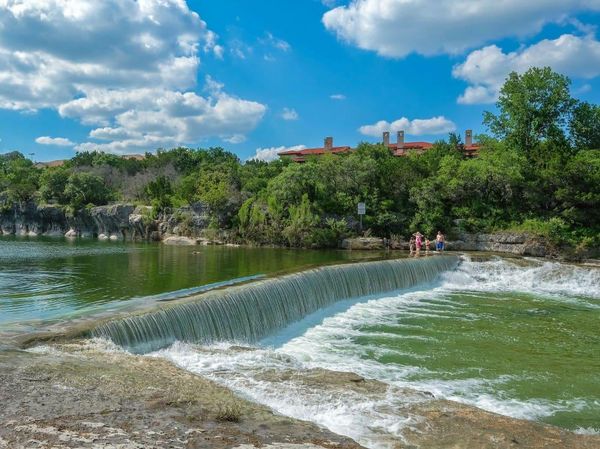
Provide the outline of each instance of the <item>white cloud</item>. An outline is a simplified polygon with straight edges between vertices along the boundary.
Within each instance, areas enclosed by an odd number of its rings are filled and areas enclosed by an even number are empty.
[[[266,110],[262,104],[238,98],[223,91],[223,86],[207,78],[207,96],[202,96],[195,92],[201,55],[209,54],[222,59],[225,49],[218,43],[218,37],[194,11],[190,10],[185,0],[77,0],[0,0],[0,108],[27,111],[49,108],[58,110],[61,116],[77,119],[83,124],[96,126],[89,138],[106,141],[101,143],[89,142],[78,145],[78,149],[94,148],[108,151],[153,150],[159,145],[185,144],[212,137],[239,141],[260,122]]]
[[[330,95],[330,98],[334,100],[341,101],[345,100],[347,97],[343,94],[334,94]]]
[[[348,5],[340,6],[325,13],[323,19],[324,26],[343,40],[363,49],[374,51],[383,56],[398,58],[414,53],[429,55],[446,53],[455,54],[482,45],[491,40],[512,36],[523,36],[535,34],[547,23],[564,22],[566,17],[578,11],[591,10],[600,10],[600,0],[476,0],[352,0]]]
[[[451,121],[442,116],[426,119],[418,119],[410,120],[407,118],[403,117],[391,123],[382,120],[372,125],[364,125],[359,128],[360,133],[367,136],[381,137],[382,133],[386,131],[395,132],[400,131],[404,131],[408,134],[417,136],[422,135],[434,135],[452,132],[456,130],[456,125]]]
[[[285,108],[284,108],[282,113],[281,116],[284,120],[289,121],[294,121],[299,119],[299,115],[295,109]]]
[[[218,44],[217,43],[218,39],[218,35],[212,31],[208,30],[206,33],[205,38],[204,51],[208,53],[208,52],[212,52],[217,59],[223,59],[224,51],[224,47]]]
[[[1,0],[0,8],[0,107],[14,109],[34,109],[57,106],[92,88],[159,86],[173,88],[186,88],[194,83],[199,63],[199,43],[204,42],[207,52],[215,47],[216,35],[208,30],[205,23],[181,0],[106,0],[99,2],[95,0],[79,0],[75,2],[60,0]]]
[[[236,58],[244,60],[248,57],[254,53],[254,48],[248,45],[239,39],[235,39],[230,42],[228,46],[231,53]]]
[[[464,62],[454,67],[452,76],[470,83],[464,93],[458,98],[458,102],[463,104],[492,103],[498,98],[499,91],[509,73],[513,71],[522,73],[532,67],[539,67],[550,66],[556,71],[574,78],[590,79],[600,75],[600,42],[591,36],[580,37],[569,34],[565,34],[554,40],[543,40],[531,46],[522,48],[514,52],[505,53],[498,47],[494,45],[488,46],[470,53]]]
[[[238,144],[242,143],[246,141],[246,136],[242,134],[235,134],[231,136],[223,139],[223,140],[229,143],[234,144]]]
[[[269,46],[281,51],[286,52],[291,50],[291,45],[287,41],[280,39],[276,37],[271,33],[267,32],[263,38],[259,39],[259,42],[264,45]]]
[[[74,146],[75,143],[66,138],[58,137],[55,138],[47,136],[41,136],[37,138],[36,137],[35,142],[42,145],[65,146]]]
[[[131,149],[154,149],[158,146],[169,147],[197,141],[210,137],[217,136],[230,143],[240,143],[245,140],[245,134],[256,127],[266,112],[266,107],[260,103],[244,100],[229,95],[220,90],[223,86],[209,78],[207,84],[210,95],[204,98],[193,92],[184,93],[158,89],[144,89],[124,91],[91,91],[85,98],[74,100],[63,105],[59,110],[62,116],[76,118],[91,124],[102,125],[90,132],[90,138],[113,141],[108,143],[96,143],[90,142],[77,146],[78,151],[92,149],[114,152],[127,152]]]
[[[592,90],[592,86],[588,83],[582,85],[578,88],[575,91],[576,94],[582,94],[590,92]]]
[[[285,147],[285,146],[265,148],[258,148],[254,156],[248,159],[251,160],[258,160],[268,162],[278,159],[280,153],[284,151],[290,151],[301,150],[307,147],[303,145],[295,145],[297,146]]]

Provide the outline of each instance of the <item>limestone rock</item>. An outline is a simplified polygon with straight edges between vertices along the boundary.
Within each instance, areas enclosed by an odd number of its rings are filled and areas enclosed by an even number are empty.
[[[385,247],[383,238],[371,237],[360,237],[358,238],[343,239],[341,246],[343,249],[356,250],[383,250]]]
[[[167,245],[184,246],[192,246],[197,245],[197,240],[192,238],[180,236],[170,236],[164,239],[163,238],[163,243]]]

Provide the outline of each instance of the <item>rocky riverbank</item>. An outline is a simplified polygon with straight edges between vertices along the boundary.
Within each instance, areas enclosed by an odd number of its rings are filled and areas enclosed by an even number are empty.
[[[268,409],[236,397],[228,390],[177,368],[165,361],[119,353],[99,352],[87,343],[75,343],[36,352],[4,351],[0,356],[0,449],[51,448],[109,448],[130,449],[267,447],[275,444],[301,448],[356,449],[360,446],[348,439],[334,434],[311,424],[276,415]]]
[[[573,248],[562,248],[539,236],[525,232],[500,232],[492,234],[476,234],[460,233],[453,239],[449,239],[446,243],[446,251],[484,252],[503,253],[521,256],[559,258],[576,259],[583,259],[594,257],[593,252],[577,254]],[[374,237],[361,237],[343,240],[341,248],[352,250],[381,250],[386,248],[404,250],[409,250],[409,242],[404,240],[396,241]],[[430,250],[434,249],[433,241]]]
[[[18,206],[0,212],[0,235],[39,236],[57,236],[91,238],[97,238],[103,240],[127,240],[131,241],[150,240],[159,241],[171,236],[200,237],[208,227],[210,220],[208,208],[200,203],[187,207],[180,208],[154,216],[150,207],[127,204],[119,204],[87,208],[72,214],[66,209],[58,206],[29,204]]]
[[[265,407],[248,402],[214,383],[177,368],[164,360],[130,355],[120,351],[106,352],[92,342],[75,342],[27,351],[0,351],[0,448],[14,449],[27,448],[241,448],[260,447],[278,449],[357,449],[362,447],[347,438],[332,433],[313,424],[280,416]],[[579,435],[554,427],[508,418],[450,401],[440,400],[427,393],[396,389],[391,390],[385,385],[352,374],[314,370],[286,374],[305,383],[307,388],[335,398],[337,391],[350,389],[376,398],[391,394],[402,395],[408,398],[406,408],[397,412],[418,416],[400,438],[382,437],[382,443],[391,448],[499,449],[520,447],[590,449],[600,447],[600,437]],[[286,383],[285,373],[280,381]]]
[[[237,241],[228,230],[218,230],[210,229],[211,215],[207,206],[201,203],[172,210],[155,216],[151,207],[128,204],[118,204],[87,208],[72,214],[66,209],[58,206],[29,204],[22,206],[17,205],[7,210],[0,211],[0,235],[39,236],[52,236],[74,238],[96,238],[102,240],[157,241],[175,245],[237,244],[244,242]],[[491,234],[477,234],[459,233],[447,242],[447,251],[480,251],[504,253],[522,256],[547,257],[579,260],[598,257],[598,249],[578,252],[573,248],[559,247],[545,239],[527,232],[500,232]],[[376,237],[357,237],[345,239],[339,244],[342,249],[361,250],[409,249],[409,242],[402,240],[398,241]]]

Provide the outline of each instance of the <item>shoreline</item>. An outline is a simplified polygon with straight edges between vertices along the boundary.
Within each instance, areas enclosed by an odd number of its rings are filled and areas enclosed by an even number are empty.
[[[224,228],[210,229],[208,225],[210,221],[206,207],[182,207],[154,218],[149,216],[152,207],[125,203],[117,203],[80,210],[69,215],[63,206],[30,203],[21,206],[0,211],[0,236],[13,236],[27,238],[39,237],[96,240],[114,242],[159,242],[166,244],[189,246],[203,246],[216,245],[229,246],[297,248],[273,244],[257,244],[236,234],[235,229]],[[600,247],[596,246],[577,248],[571,245],[554,243],[534,232],[507,230],[500,231],[468,233],[449,227],[447,245],[448,250],[467,251],[490,251],[525,256],[544,257],[561,260],[574,261],[600,257]],[[398,235],[398,240],[392,240],[381,237],[365,237],[356,236],[337,241],[330,241],[312,249],[326,249],[327,244],[340,249],[359,250],[408,249],[408,242]]]
[[[201,237],[192,237],[169,234],[159,239],[143,239],[133,240],[121,238],[101,238],[89,236],[67,236],[60,234],[30,234],[4,233],[0,232],[0,239],[5,238],[25,241],[43,239],[72,242],[77,241],[97,241],[109,244],[119,244],[142,243],[172,246],[199,247],[213,246],[227,248],[266,248],[301,251],[333,251],[375,253],[380,252],[384,255],[395,254],[409,254],[409,243],[403,240],[391,243],[385,238],[373,237],[356,237],[344,239],[337,247],[313,247],[309,248],[285,246],[274,244],[257,244],[250,242],[227,243],[220,240],[212,240]],[[486,233],[461,235],[460,239],[447,241],[445,250],[440,253],[459,254],[480,253],[486,255],[490,254],[508,257],[532,257],[571,263],[583,263],[600,264],[600,252],[596,249],[580,253],[574,247],[557,247],[541,237],[527,233],[517,233],[500,232],[492,234]],[[434,248],[427,252],[421,249],[421,256],[439,254]]]

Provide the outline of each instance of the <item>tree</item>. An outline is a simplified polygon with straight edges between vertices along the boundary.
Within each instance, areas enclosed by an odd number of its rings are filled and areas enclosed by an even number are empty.
[[[600,149],[600,106],[590,104],[586,102],[580,102],[574,109],[570,124],[570,130],[573,143],[578,150],[587,149]]]
[[[165,208],[173,206],[172,200],[173,190],[170,180],[164,176],[159,176],[154,180],[149,182],[144,189],[144,193],[147,199],[151,201],[157,212],[161,211]]]
[[[500,92],[500,96],[497,103],[498,115],[488,112],[484,112],[484,123],[495,136],[506,141],[509,145],[524,153],[530,161],[536,164],[543,163],[548,154],[539,152],[541,143],[546,141],[555,144],[552,148],[568,149],[565,130],[576,102],[571,96],[569,91],[570,79],[553,71],[549,67],[539,68],[534,67],[521,75],[513,72],[509,75]]]
[[[65,190],[69,177],[69,172],[62,168],[49,168],[44,170],[40,177],[40,195],[43,200],[48,202],[55,201],[61,204],[66,204],[67,202],[65,195]]]
[[[313,213],[310,201],[307,194],[304,194],[299,205],[289,207],[289,222],[283,232],[288,241],[291,246],[308,246],[311,242],[310,240],[314,232],[314,228],[318,222],[318,217]]]
[[[590,229],[597,228],[600,222],[600,150],[583,150],[570,160],[564,168],[559,181],[561,185],[556,194],[562,216],[579,227]]]
[[[22,154],[15,152],[5,159],[3,168],[5,181],[5,188],[9,201],[25,203],[33,199],[37,192],[39,179],[39,172],[30,160],[25,158]]]
[[[88,204],[99,205],[103,205],[108,203],[112,197],[112,193],[106,185],[101,177],[92,175],[87,173],[75,173],[70,175],[64,191],[65,197],[73,209],[77,210]]]

